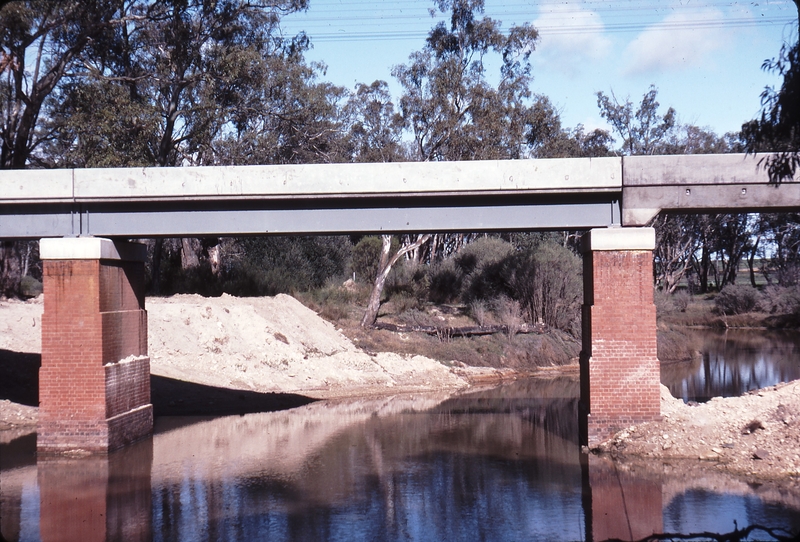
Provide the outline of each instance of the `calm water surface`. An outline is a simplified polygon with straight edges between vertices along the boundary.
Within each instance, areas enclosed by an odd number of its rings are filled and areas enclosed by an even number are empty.
[[[491,390],[459,394],[445,393],[317,403],[286,411],[211,418],[158,417],[154,437],[105,458],[48,459],[35,457],[35,435],[25,436],[0,447],[0,529],[6,540],[186,540],[601,540],[613,537],[634,540],[655,532],[729,531],[754,523],[800,531],[800,497],[749,486],[721,474],[693,472],[696,464],[614,463],[604,458],[581,455],[578,444],[578,384],[568,379],[518,382]],[[766,374],[785,374],[784,368],[760,369],[766,354],[752,356],[752,371],[741,356],[729,368],[730,335],[719,352],[701,359],[717,360],[702,375],[740,375],[726,380],[748,385]],[[697,382],[698,367],[686,363],[686,382]]]
[[[785,332],[758,330],[731,330],[725,331],[698,329],[688,331],[688,339],[700,354],[690,362],[668,363],[662,364],[661,379],[675,397],[688,401],[704,402],[716,396],[726,397],[742,395],[748,391],[759,389],[780,383],[800,379],[800,335],[797,331]]]

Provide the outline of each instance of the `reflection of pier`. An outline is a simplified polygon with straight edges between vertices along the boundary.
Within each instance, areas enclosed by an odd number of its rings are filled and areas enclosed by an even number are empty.
[[[107,457],[99,456],[79,458],[41,458],[37,461],[38,483],[40,495],[40,535],[43,542],[75,541],[100,542],[111,540],[138,541],[153,540],[151,491],[152,441],[148,439]]]
[[[582,466],[584,470],[584,508],[586,515],[586,540],[600,541],[609,539],[630,540],[640,540],[653,534],[663,532],[663,501],[661,476],[651,470],[639,470],[618,464],[606,457],[583,456]]]

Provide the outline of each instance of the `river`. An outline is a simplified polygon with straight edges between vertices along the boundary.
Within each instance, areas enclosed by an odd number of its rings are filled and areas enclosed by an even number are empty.
[[[36,458],[34,434],[0,446],[0,530],[5,540],[154,540],[158,541],[233,540],[573,540],[636,539],[656,532],[729,532],[755,523],[800,532],[800,497],[763,487],[754,487],[693,463],[632,462],[615,463],[606,458],[581,454],[578,444],[578,382],[569,378],[525,380],[490,389],[313,403],[289,410],[222,417],[158,417],[153,437],[105,458]],[[771,375],[788,375],[800,365],[792,337],[778,346],[767,340],[767,351],[780,352],[778,365],[768,369],[767,354],[731,355],[758,341],[744,333],[738,346],[736,333],[723,337],[705,337],[722,349],[706,346],[698,361],[671,366],[665,374],[687,400],[698,400],[720,387],[715,379],[721,377],[745,390]]]

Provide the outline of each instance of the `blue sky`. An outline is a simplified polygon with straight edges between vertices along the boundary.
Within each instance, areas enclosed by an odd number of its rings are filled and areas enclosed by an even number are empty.
[[[485,15],[503,22],[503,28],[530,21],[540,32],[540,40],[531,58],[534,76],[532,92],[549,96],[559,110],[564,127],[606,127],[596,105],[596,91],[613,92],[621,102],[629,97],[636,103],[653,83],[658,89],[661,108],[675,107],[680,122],[710,128],[719,134],[740,129],[742,123],[758,115],[761,93],[766,85],[779,85],[780,79],[760,69],[764,60],[776,56],[783,42],[797,40],[797,11],[791,0],[762,0],[746,2],[711,0],[605,0],[485,0]],[[410,53],[423,47],[426,34],[440,17],[432,18],[429,12],[434,6],[433,0],[310,0],[309,11],[284,17],[283,28],[288,35],[304,29],[314,45],[306,58],[328,64],[325,79],[352,90],[357,82],[370,83],[378,78],[388,82],[397,101],[400,90],[390,73],[393,66],[406,62]]]

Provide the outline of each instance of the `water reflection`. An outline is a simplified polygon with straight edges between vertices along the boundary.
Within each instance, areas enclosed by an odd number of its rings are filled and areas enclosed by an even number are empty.
[[[656,531],[704,530],[710,518],[719,519],[718,496],[738,505],[729,509],[741,526],[768,518],[800,530],[800,504],[764,495],[745,485],[729,485],[722,476],[698,486],[700,476],[668,470],[661,464],[618,463],[606,458],[581,455],[577,442],[577,381],[562,380],[520,382],[497,389],[461,394],[435,394],[311,404],[287,411],[215,418],[158,418],[154,438],[103,459],[35,459],[35,441],[13,443],[15,458],[0,472],[2,533],[9,540],[462,540],[600,540],[612,537],[635,540]],[[698,489],[716,487],[704,501],[696,497]],[[686,514],[687,503],[692,502],[693,516]],[[11,443],[0,450],[5,458]]]
[[[690,339],[701,354],[690,362],[664,363],[661,370],[661,379],[675,397],[679,397],[686,401],[704,402],[715,396],[725,397],[742,395],[748,391],[766,387],[800,378],[800,336],[794,333],[758,330],[718,330],[698,329],[689,331]]]

